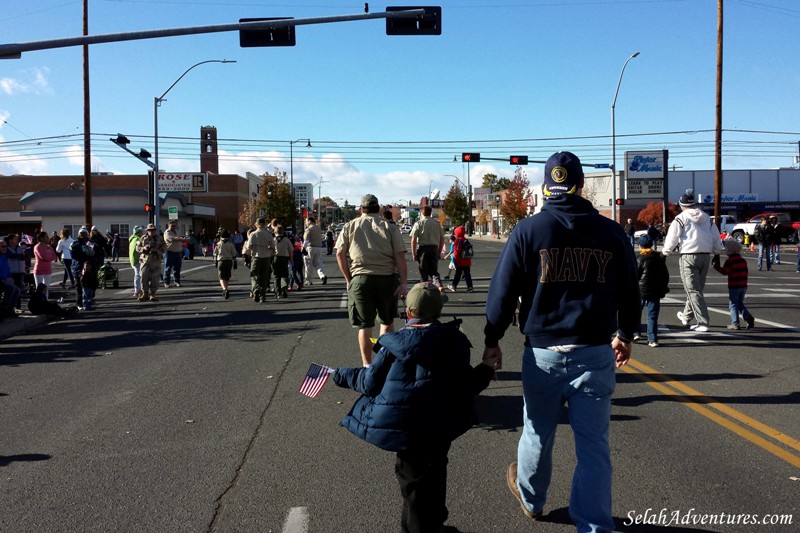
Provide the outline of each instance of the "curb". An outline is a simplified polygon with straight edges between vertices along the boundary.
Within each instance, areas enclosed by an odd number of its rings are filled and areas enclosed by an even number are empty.
[[[50,322],[50,318],[46,315],[39,315],[21,314],[18,318],[4,319],[0,324],[0,340],[6,339],[12,337],[34,330],[46,325]]]

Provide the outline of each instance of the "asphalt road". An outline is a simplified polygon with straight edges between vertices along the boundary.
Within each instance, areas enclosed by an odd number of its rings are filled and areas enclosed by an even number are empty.
[[[391,454],[365,444],[337,425],[357,396],[330,383],[315,400],[296,392],[311,361],[339,367],[359,365],[355,333],[347,324],[343,282],[332,256],[324,256],[330,282],[260,306],[247,299],[247,270],[236,270],[231,300],[222,300],[210,259],[184,263],[184,287],[159,290],[159,303],[137,303],[130,297],[130,271],[122,267],[122,288],[99,291],[98,311],[2,341],[0,358],[0,532],[83,531],[160,532],[396,532],[401,510]],[[637,344],[631,364],[619,372],[612,415],[611,442],[614,466],[614,513],[619,531],[797,531],[800,520],[800,394],[796,386],[800,378],[800,285],[792,263],[777,266],[775,272],[756,272],[752,261],[747,304],[757,318],[755,330],[728,331],[726,279],[712,271],[706,291],[712,310],[712,331],[698,334],[681,327],[674,313],[682,307],[676,261],[669,259],[672,293],[662,303],[660,348]],[[564,423],[556,443],[554,474],[544,521],[531,525],[505,486],[504,467],[515,458],[521,420],[520,334],[510,330],[503,341],[504,369],[477,401],[482,423],[455,442],[450,455],[449,488],[450,524],[462,532],[573,531],[567,512],[574,451],[569,424]],[[446,311],[463,319],[463,328],[475,346],[473,361],[479,361],[487,284],[503,243],[496,241],[475,241],[475,293],[452,293]],[[791,515],[793,525],[751,525],[742,522],[770,514]],[[721,513],[739,525],[707,523]]]

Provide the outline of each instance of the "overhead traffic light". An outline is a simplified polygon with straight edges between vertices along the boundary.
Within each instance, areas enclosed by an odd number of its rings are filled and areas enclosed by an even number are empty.
[[[617,198],[616,200],[616,204],[617,206],[621,206],[624,205],[624,199],[622,198]]]
[[[390,6],[386,8],[386,12],[414,10],[419,9],[425,9],[424,15],[420,17],[386,18],[386,35],[441,35],[441,21],[442,8],[439,6]]]
[[[152,210],[153,212],[153,205],[148,203],[146,203],[144,207],[145,212],[150,213]]]
[[[263,47],[286,46],[296,46],[295,26],[277,26],[262,29],[252,30],[239,30],[240,42],[240,47]],[[247,18],[239,19],[240,23],[291,19],[294,17],[281,17],[277,18]]]
[[[480,161],[480,153],[462,153],[462,162],[471,163],[481,162]]]
[[[510,157],[510,164],[513,165],[528,165],[528,156],[526,155],[513,155],[511,156]]]

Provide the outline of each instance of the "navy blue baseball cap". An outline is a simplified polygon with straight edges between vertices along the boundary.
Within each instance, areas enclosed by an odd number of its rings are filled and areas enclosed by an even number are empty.
[[[553,154],[546,162],[542,189],[544,197],[550,197],[562,194],[573,194],[584,185],[584,175],[581,163],[577,156],[569,152],[564,151]]]

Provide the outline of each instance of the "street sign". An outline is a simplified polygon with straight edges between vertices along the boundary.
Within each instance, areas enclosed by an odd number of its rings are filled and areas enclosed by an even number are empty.
[[[169,206],[168,208],[168,212],[169,220],[177,220],[178,218],[178,207],[176,206]]]
[[[610,164],[606,163],[598,163],[600,164],[595,164],[594,167],[598,169],[608,169],[610,168]]]
[[[208,178],[207,173],[169,173],[159,172],[158,179],[158,185],[159,193],[166,192],[190,192],[192,193],[208,191]]]

